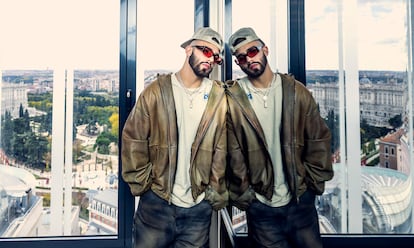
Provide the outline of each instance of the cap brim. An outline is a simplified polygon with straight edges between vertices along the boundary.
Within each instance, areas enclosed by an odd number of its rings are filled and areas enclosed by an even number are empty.
[[[188,46],[189,44],[190,46],[190,44],[193,40],[194,39],[189,39],[191,40],[188,40],[180,45],[182,46],[180,47],[184,48]]]

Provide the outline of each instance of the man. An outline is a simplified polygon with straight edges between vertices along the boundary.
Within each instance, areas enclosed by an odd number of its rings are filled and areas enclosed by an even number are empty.
[[[223,63],[220,54],[223,49],[223,42],[220,34],[210,28],[201,28],[188,40],[181,45],[185,50],[186,58],[181,69],[174,74],[162,75],[144,89],[125,124],[122,135],[122,177],[128,184],[133,195],[141,197],[134,218],[134,247],[152,248],[171,247],[208,247],[210,222],[213,209],[218,210],[227,205],[228,194],[225,182],[226,147],[226,121],[227,103],[222,83],[207,78],[215,65]]]
[[[229,186],[230,198],[233,204],[246,212],[249,236],[253,247],[282,247],[315,248],[322,247],[317,212],[315,206],[315,195],[323,194],[325,182],[333,177],[330,149],[331,134],[320,115],[316,104],[309,91],[299,82],[289,76],[272,71],[267,60],[269,49],[251,27],[238,29],[230,38],[228,43],[231,53],[235,56],[237,64],[247,76],[237,80],[226,82],[227,88],[229,111],[231,121],[228,126],[228,147],[230,156],[229,173]]]

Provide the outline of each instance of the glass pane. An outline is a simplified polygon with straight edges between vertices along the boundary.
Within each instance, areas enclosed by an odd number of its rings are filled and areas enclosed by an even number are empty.
[[[256,1],[254,5],[260,6],[261,11],[257,11],[251,12],[252,4],[246,1],[232,0],[232,33],[243,27],[250,27],[254,29],[256,33],[266,44],[271,46],[270,52],[269,61],[272,66],[272,69],[277,70],[279,65],[284,69],[283,62],[276,65],[276,61],[278,58],[275,51],[279,51],[277,45],[284,44],[283,37],[288,34],[283,33],[286,30],[281,30],[277,43],[274,36],[276,27],[276,23],[286,23],[284,17],[287,17],[287,12],[283,11],[285,6],[282,1],[262,0]],[[245,75],[234,61],[234,57],[232,57],[233,78],[238,78]],[[287,58],[281,54],[281,56],[287,63]],[[253,18],[246,18],[247,13]],[[283,13],[283,15],[277,15],[277,13]],[[277,3],[279,8],[275,8]]]
[[[157,74],[176,72],[180,69],[185,58],[185,54],[184,50],[180,45],[191,37],[194,31],[194,0],[176,1],[150,0],[152,1],[138,1],[137,12],[138,12],[137,25],[137,95],[149,83],[154,80]],[[179,8],[179,13],[170,10]],[[154,21],[154,19],[158,19],[163,21]]]
[[[353,233],[376,234],[382,233],[405,234],[412,232],[412,191],[411,187],[412,175],[412,152],[410,147],[412,142],[412,109],[409,72],[407,73],[410,42],[408,29],[410,21],[407,11],[408,1],[403,0],[369,1],[364,0],[344,1],[317,0],[310,3],[305,1],[306,51],[307,86],[310,88],[319,104],[321,113],[330,127],[333,135],[332,146],[335,178],[327,183],[325,192],[319,199],[317,205],[321,220],[320,224],[322,233]]]
[[[180,46],[194,34],[194,0],[174,1],[152,0],[150,1],[137,1],[137,43],[136,84],[136,95],[137,99],[142,90],[155,79],[158,74],[162,74],[173,73],[179,70],[183,64],[186,55],[184,49]],[[140,198],[136,197],[135,205],[137,206]],[[174,9],[180,9],[179,13],[172,11]],[[154,21],[154,19],[158,19],[163,21]]]
[[[118,235],[118,126],[120,1],[80,0],[61,1],[45,0],[5,0],[0,2],[0,28],[2,32],[2,40],[0,44],[1,114],[0,149],[0,236],[6,238],[31,237],[100,235]]]

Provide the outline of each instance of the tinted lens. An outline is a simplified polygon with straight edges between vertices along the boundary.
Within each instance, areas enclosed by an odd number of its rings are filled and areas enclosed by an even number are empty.
[[[221,65],[223,61],[221,57],[220,56],[216,54],[215,56],[214,54],[214,62],[219,65]]]
[[[209,58],[213,56],[214,56],[214,62],[219,65],[223,64],[222,63],[222,59],[219,54],[214,54],[214,53],[209,47],[203,46],[194,46],[201,51],[202,51],[203,55]]]
[[[239,64],[245,64],[247,62],[246,55],[244,54],[239,55],[237,56],[237,60]]]
[[[247,56],[251,58],[257,55],[259,51],[259,49],[257,47],[253,47],[247,50]]]
[[[258,47],[254,46],[254,47],[249,48],[245,54],[240,54],[237,56],[236,57],[239,64],[245,64],[247,61],[247,56],[251,58],[252,58],[258,54],[260,50]]]
[[[208,58],[209,58],[214,55],[213,51],[207,47],[202,47],[202,51],[204,55]]]

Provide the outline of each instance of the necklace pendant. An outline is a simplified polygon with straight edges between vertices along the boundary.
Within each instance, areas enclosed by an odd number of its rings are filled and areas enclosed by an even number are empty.
[[[267,100],[268,99],[267,95],[264,95],[263,98],[264,104],[264,108],[267,108],[268,107]]]

